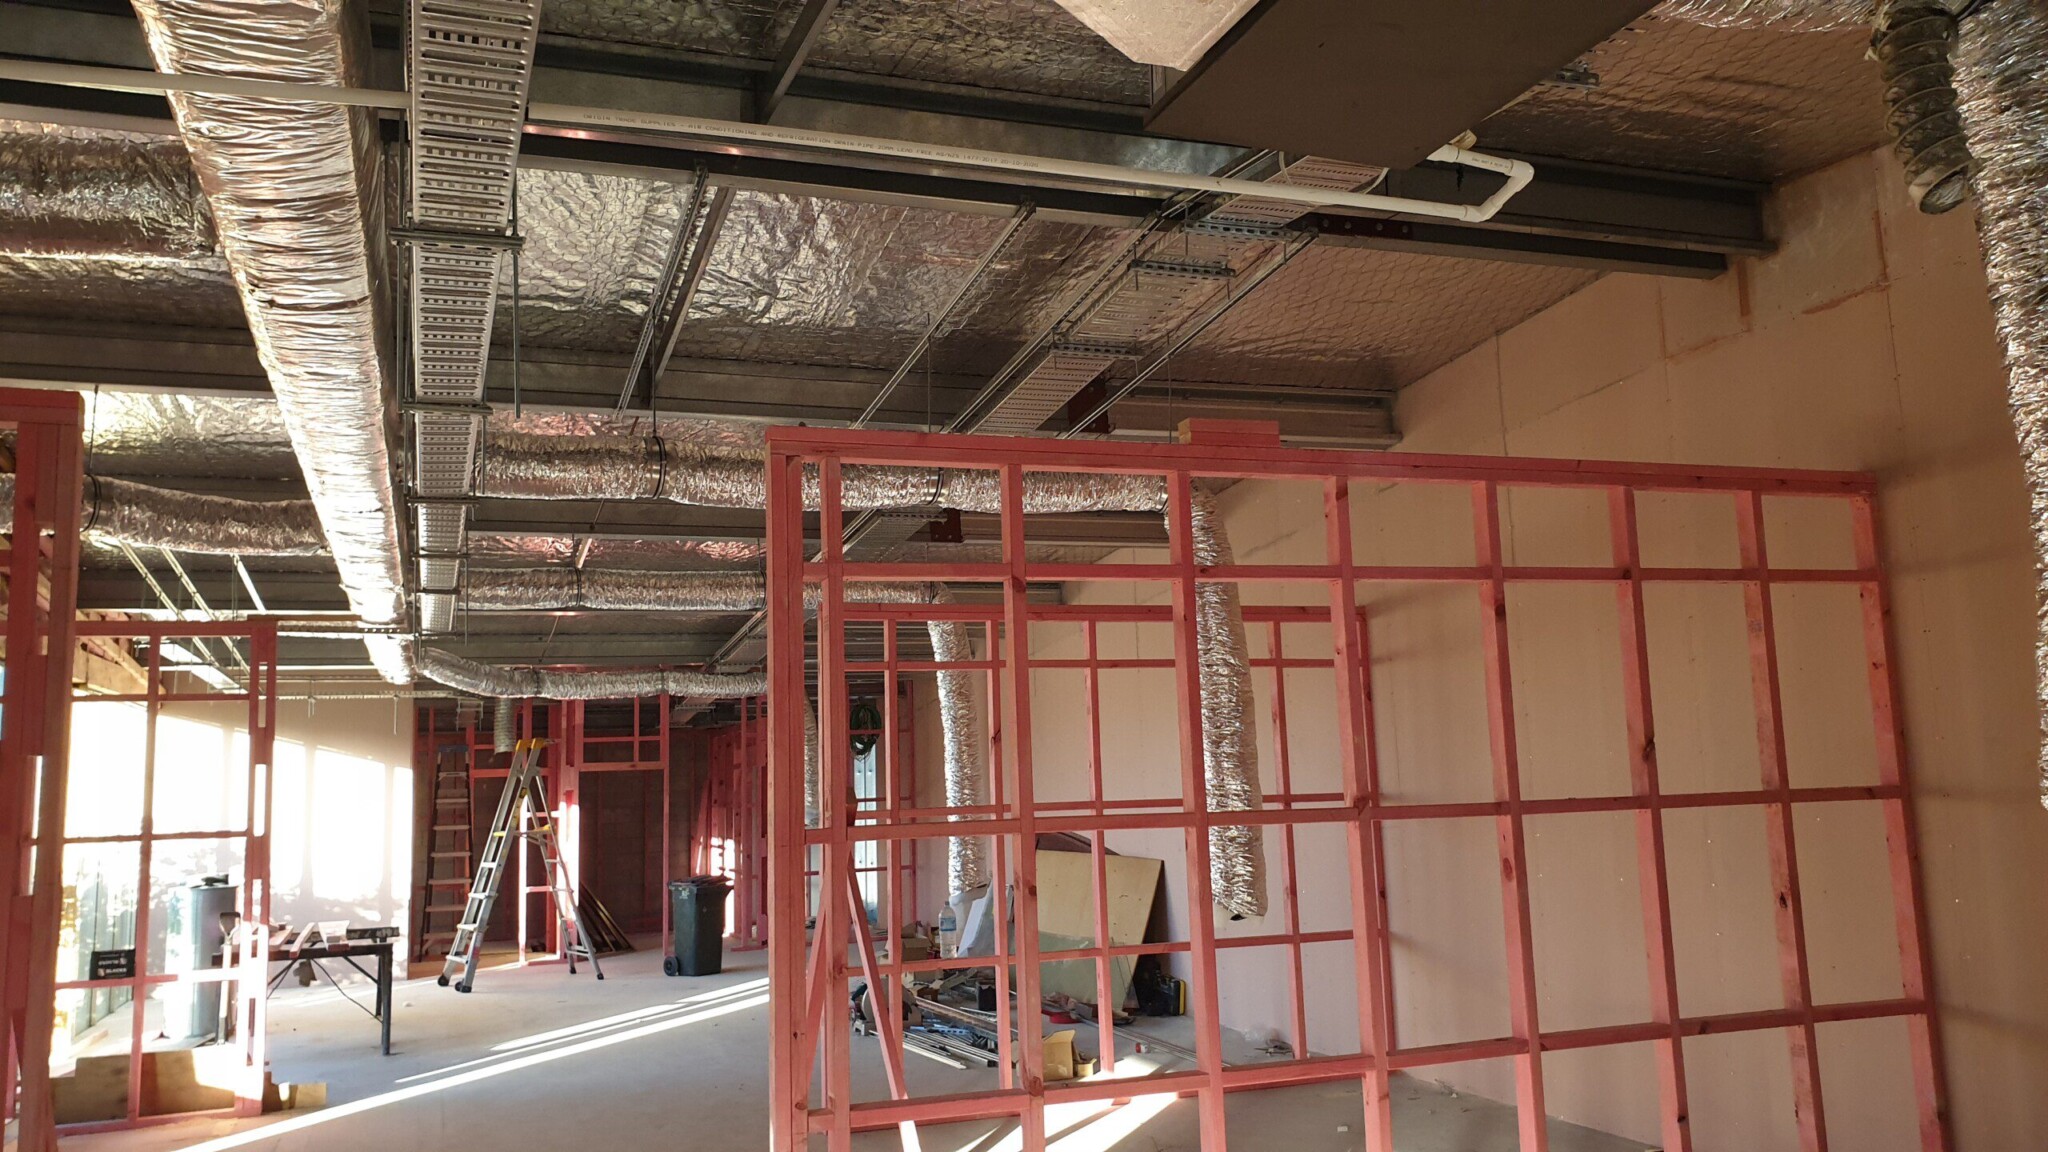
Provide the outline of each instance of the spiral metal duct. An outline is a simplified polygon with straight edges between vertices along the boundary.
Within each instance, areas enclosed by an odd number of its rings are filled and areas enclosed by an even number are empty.
[[[301,500],[255,501],[161,488],[113,478],[88,477],[83,491],[82,530],[105,541],[193,553],[252,556],[306,556],[326,554],[327,545],[311,503]],[[14,473],[0,473],[0,532],[12,531]]]
[[[376,191],[375,133],[365,113],[333,105],[175,93],[169,97],[179,130],[207,199],[253,338],[288,430],[344,589],[357,616],[372,625],[402,624],[405,613],[399,533],[389,451],[394,426],[377,332],[376,276],[365,215],[383,202]],[[362,62],[344,0],[139,0],[134,4],[158,71],[328,85],[362,86]],[[364,640],[381,674],[394,684],[411,681],[405,645],[393,636]]]

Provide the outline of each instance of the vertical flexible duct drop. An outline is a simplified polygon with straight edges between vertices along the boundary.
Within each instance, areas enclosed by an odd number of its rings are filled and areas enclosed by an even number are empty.
[[[509,752],[514,750],[516,739],[518,700],[509,697],[496,699],[493,705],[493,746],[495,752]]]
[[[977,729],[973,685],[975,673],[968,671],[942,671],[937,674],[937,692],[945,750],[945,786],[947,807],[973,807],[984,803],[984,774]],[[955,835],[948,840],[949,891],[954,893],[988,884],[986,840],[980,836]],[[932,621],[927,625],[936,662],[945,663],[973,660],[967,625],[959,621]]]
[[[1963,22],[1955,66],[1962,118],[1976,163],[1972,182],[1978,199],[1978,224],[1997,330],[2003,343],[2008,374],[2008,402],[2028,483],[2037,574],[2036,702],[2044,726],[2038,761],[2044,804],[2048,804],[2048,6],[2038,0],[1999,0],[1985,5]]]
[[[1195,587],[1196,621],[1205,777],[1210,811],[1251,811],[1263,806],[1252,717],[1255,707],[1238,584],[1202,582]],[[1262,829],[1256,825],[1213,827],[1209,833],[1211,883],[1215,902],[1235,918],[1260,917],[1266,910]],[[1202,566],[1231,565],[1235,558],[1213,493],[1198,486],[1192,494],[1191,539],[1195,563]]]
[[[1951,55],[1957,39],[1957,19],[1944,5],[1923,0],[1895,0],[1884,7],[1873,41],[1873,51],[1883,71],[1888,124],[1894,143],[1894,151],[1905,172],[1909,195],[1922,213],[1937,214],[1951,210],[1968,198],[1971,157],[1959,116]]]

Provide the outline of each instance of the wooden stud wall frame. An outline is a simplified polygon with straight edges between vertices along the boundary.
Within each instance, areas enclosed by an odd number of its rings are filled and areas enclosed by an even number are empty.
[[[716,728],[705,743],[707,760],[694,797],[689,864],[692,876],[722,875],[732,883],[727,947],[735,951],[756,951],[767,946],[766,823],[766,705],[758,695],[738,701],[739,723]]]
[[[137,753],[142,792],[139,827],[131,834],[62,837],[63,848],[132,846],[135,850],[137,892],[148,893],[164,884],[152,865],[158,844],[209,843],[239,847],[242,859],[235,908],[240,924],[261,927],[230,938],[217,967],[195,959],[191,970],[150,972],[155,947],[151,924],[153,899],[138,899],[132,939],[136,955],[129,976],[112,979],[59,979],[51,993],[113,988],[128,991],[130,1008],[126,1106],[121,1119],[61,1125],[65,1133],[120,1129],[208,1116],[258,1117],[266,1094],[269,943],[272,910],[271,861],[274,760],[277,729],[277,620],[259,617],[238,621],[77,621],[77,637],[141,641],[148,646],[143,692],[134,694],[77,694],[71,703],[132,703],[143,707],[146,739]],[[219,984],[223,1001],[231,1001],[234,1103],[211,1111],[147,1112],[144,1082],[152,1078],[144,1057],[149,1041],[142,1008],[152,990],[206,983]],[[158,732],[170,705],[204,706],[240,703],[246,708],[241,812],[233,814],[225,827],[158,829],[158,798],[184,787],[179,774],[190,767],[164,748]],[[166,687],[166,675],[180,670],[165,663],[167,646],[207,653],[209,644],[238,649],[247,668],[237,668],[242,684],[215,689],[198,682],[182,692]],[[50,949],[55,950],[57,925],[51,924]]]
[[[1024,1152],[1046,1148],[1046,1105],[1169,1093],[1196,1098],[1203,1152],[1226,1149],[1225,1094],[1290,1084],[1359,1081],[1367,1150],[1392,1152],[1391,1073],[1475,1060],[1510,1060],[1522,1152],[1546,1150],[1544,1054],[1634,1043],[1655,1051],[1663,1148],[1692,1149],[1684,1040],[1713,1033],[1783,1030],[1802,1152],[1828,1147],[1815,1026],[1844,1020],[1903,1019],[1909,1041],[1919,1148],[1946,1150],[1939,1050],[1872,481],[1864,474],[1282,449],[1273,434],[1232,427],[1175,446],[783,428],[768,432],[771,1046],[771,1148],[847,1150],[855,1132],[1014,1116]],[[1197,1042],[1194,1068],[1130,1075],[1046,1084],[1039,1044],[1006,1042],[995,1090],[911,1098],[905,1087],[894,1011],[880,1011],[889,1098],[855,1101],[843,1006],[850,976],[893,990],[903,974],[991,964],[987,957],[907,962],[880,954],[848,891],[854,841],[880,841],[895,851],[965,829],[993,840],[993,875],[1014,885],[1015,948],[997,931],[998,1030],[1008,1042],[1011,983],[1019,1006],[1038,1004],[1041,962],[1155,952],[1184,953]],[[1511,1032],[1495,1038],[1422,1047],[1400,1043],[1386,899],[1385,832],[1392,821],[1486,819],[1497,831]],[[1378,582],[1467,586],[1478,599],[1486,688],[1493,796],[1455,803],[1388,803],[1380,794],[1361,587]],[[1525,836],[1526,818],[1569,813],[1629,813],[1634,819],[1650,1012],[1634,1023],[1558,1031],[1539,1019]],[[1508,589],[1558,583],[1613,589],[1630,765],[1627,794],[1556,799],[1525,796],[1508,643]],[[1666,857],[1667,812],[1737,806],[1765,813],[1783,1006],[1720,1016],[1681,1013]],[[1657,583],[1732,586],[1743,598],[1761,775],[1754,788],[1716,792],[1665,791],[1660,781],[1643,592]],[[850,805],[846,677],[881,674],[890,702],[903,675],[944,667],[987,676],[991,801],[972,808]],[[1795,843],[1794,804],[1871,801],[1883,810],[1902,995],[1847,1004],[1815,1002]],[[1789,779],[1772,588],[1816,583],[1855,589],[1877,755],[1875,784],[1796,788]],[[1276,668],[1270,699],[1278,786],[1256,812],[1210,813],[1205,797],[1194,603],[1200,582],[1279,582],[1327,589],[1326,605],[1245,609],[1246,631],[1271,633],[1254,665]],[[1101,832],[1130,829],[1180,831],[1185,842],[1186,940],[1133,946],[1040,951],[1034,851],[1040,833],[1077,832],[1094,840],[1096,909],[1104,908]],[[998,472],[1003,496],[1001,561],[986,563],[847,560],[841,470],[865,464]],[[1165,563],[1042,563],[1028,558],[1023,478],[1034,471],[1151,474],[1164,480],[1171,551]],[[1189,537],[1192,485],[1214,478],[1287,481],[1320,486],[1325,534],[1320,564],[1197,566]],[[1099,671],[1141,665],[1171,670],[1180,739],[1180,796],[1138,802],[1104,798]],[[1030,623],[1079,622],[1087,636],[1086,681],[1092,793],[1084,803],[1040,802],[1034,788],[1030,670],[1059,662],[1031,658]],[[1474,564],[1377,567],[1356,562],[1351,509],[1355,485],[1442,485],[1468,492]],[[1217,979],[1219,948],[1279,945],[1288,955],[1296,1059],[1232,1066],[1223,1061]],[[1502,549],[1502,491],[1564,487],[1605,505],[1611,557],[1577,567],[1511,565]],[[1206,829],[1250,823],[1279,838],[1276,935],[1217,938]],[[1653,568],[1642,564],[1637,498],[1646,493],[1704,493],[1732,503],[1740,557],[1735,567]],[[1333,795],[1291,792],[1283,667],[1313,667],[1334,674],[1342,789]],[[1331,938],[1352,942],[1360,1048],[1353,1055],[1310,1057],[1300,949]],[[1854,567],[1774,568],[1765,547],[1764,502],[1778,496],[1840,501],[1853,525]],[[1310,826],[1343,830],[1349,867],[1350,930],[1304,933],[1297,905],[1294,836]],[[944,666],[898,659],[896,631],[940,618],[966,621],[988,644],[981,659]],[[848,600],[849,581],[952,582],[999,586],[999,603],[881,604]],[[1034,603],[1031,586],[1093,581],[1148,581],[1171,594],[1163,605]],[[1172,657],[1149,661],[1101,660],[1094,638],[1099,625],[1138,620],[1172,627]],[[806,679],[816,672],[821,774],[819,827],[806,827],[803,774]],[[1290,656],[1278,638],[1283,624],[1310,620],[1330,627],[1333,653],[1318,660]],[[880,665],[853,664],[844,649],[847,624],[880,622],[886,636]],[[820,517],[822,546],[809,554],[802,534],[807,488]],[[814,849],[823,863],[814,906],[805,867]],[[806,584],[818,590],[815,623],[806,611]]]
[[[53,1152],[56,1135],[48,1072],[55,1007],[54,983],[62,883],[61,852],[35,851],[37,836],[63,822],[68,745],[82,487],[82,397],[66,392],[0,390],[0,426],[14,431],[12,518],[3,556],[7,577],[4,696],[0,696],[0,1078],[0,1125],[17,1120],[19,1147],[26,1152]]]

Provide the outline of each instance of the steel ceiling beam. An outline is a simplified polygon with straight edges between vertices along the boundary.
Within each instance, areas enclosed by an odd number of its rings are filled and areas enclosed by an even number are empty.
[[[267,396],[270,388],[246,332],[0,316],[0,381],[17,386],[157,392],[185,395]],[[1296,442],[1388,447],[1399,439],[1392,423],[1393,393],[1365,388],[1325,389],[1254,383],[1173,381],[1172,386],[1142,387],[1117,405],[1111,417],[1121,435],[1158,437],[1188,417],[1278,419],[1285,438]],[[677,358],[663,375],[657,402],[660,415],[841,425],[858,418],[890,376],[887,371]],[[522,395],[528,409],[604,413],[614,411],[623,356],[528,348],[521,362]],[[932,418],[947,419],[973,396],[987,378],[917,373],[914,386],[898,389],[871,422],[873,426],[920,429]],[[488,394],[505,395],[510,368],[501,355],[487,369]]]
[[[1698,276],[1712,261],[1697,253],[1751,253],[1770,248],[1761,213],[1762,185],[1525,156],[1538,166],[1538,179],[1497,219],[1482,227],[1428,227],[1418,236],[1382,236],[1354,224],[1344,239],[1359,244],[1425,245],[1435,254]],[[715,147],[617,132],[528,128],[521,163],[629,173],[670,180],[703,164],[721,187],[771,186],[782,190],[1007,214],[1028,198],[1046,218],[1134,224],[1154,211],[1160,198],[989,172],[943,172],[885,160],[819,159],[760,147]],[[1074,102],[866,78],[867,88],[807,69],[792,82],[775,115],[780,125],[1190,172],[1213,172],[1243,153],[1240,149],[1148,136],[1140,128],[1141,109],[1077,108]],[[542,38],[532,83],[535,100],[746,121],[764,62],[625,48],[603,49]],[[148,62],[133,18],[8,1],[1,4],[12,50],[55,60],[129,67]],[[0,103],[30,118],[168,118],[163,99],[40,85],[0,84]],[[1479,178],[1427,164],[1388,175],[1388,192],[1431,199],[1430,190],[1460,179],[1476,190]],[[395,23],[380,29],[375,78],[388,87],[403,82]],[[1531,235],[1567,238],[1568,245],[1529,240]]]
[[[826,23],[838,5],[838,0],[806,0],[769,71],[756,82],[753,119],[762,123],[770,122],[802,69]]]

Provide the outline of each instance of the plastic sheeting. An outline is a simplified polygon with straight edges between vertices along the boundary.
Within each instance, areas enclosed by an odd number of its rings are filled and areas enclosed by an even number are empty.
[[[86,534],[107,542],[201,554],[257,556],[314,556],[326,554],[326,543],[311,504],[304,500],[258,501],[164,489],[118,479],[88,477],[83,494],[82,524]],[[0,532],[12,531],[14,474],[0,472]]]
[[[2048,68],[2048,10],[2033,0],[1987,4],[1963,22],[1956,58],[1956,81],[1970,149],[1977,160],[1972,182],[1978,202],[1978,223],[1998,333],[2004,345],[2008,377],[2008,398],[2029,489],[2037,569],[2037,692],[2044,733],[2039,761],[2044,805],[2048,805]]]
[[[372,625],[400,622],[405,612],[398,527],[389,453],[392,426],[377,332],[376,289],[364,205],[373,205],[375,134],[365,113],[336,106],[184,94],[169,97],[242,297],[249,327],[289,430],[344,588],[357,615]],[[360,86],[365,82],[341,0],[278,0],[256,7],[233,0],[138,0],[135,6],[159,71]],[[374,639],[367,646],[385,679],[403,684],[411,677],[400,644]]]

